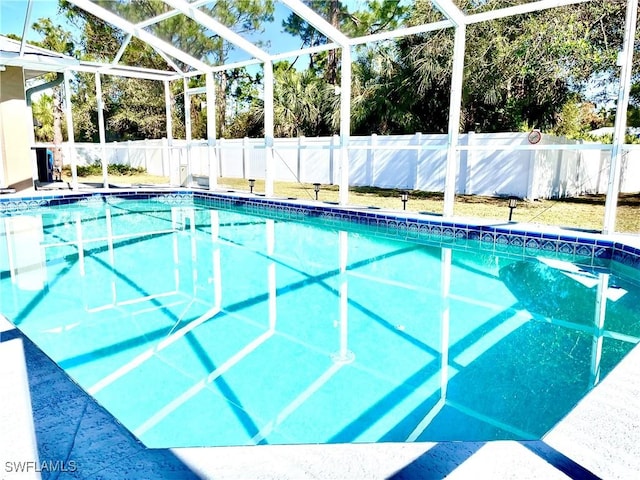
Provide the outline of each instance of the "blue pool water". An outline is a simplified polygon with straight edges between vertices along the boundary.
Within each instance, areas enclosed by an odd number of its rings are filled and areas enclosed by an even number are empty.
[[[355,442],[521,439],[540,439],[635,346],[640,336],[640,317],[636,309],[640,293],[637,278],[552,258],[498,256],[478,250],[459,250],[378,238],[360,230],[272,220],[235,211],[114,198],[85,205],[68,205],[0,217],[0,310],[89,393],[149,447]]]

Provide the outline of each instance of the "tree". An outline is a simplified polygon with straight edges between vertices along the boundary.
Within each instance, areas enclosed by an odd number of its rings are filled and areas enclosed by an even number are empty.
[[[338,99],[334,87],[319,78],[310,70],[299,72],[291,67],[286,61],[275,65],[274,72],[275,85],[274,90],[274,112],[276,127],[276,135],[289,137],[329,135],[337,130],[337,121],[333,113],[337,111]]]
[[[103,82],[107,123],[112,130],[110,138],[141,138],[163,134],[164,126],[160,123],[164,116],[164,92],[161,82],[146,82],[142,80],[106,77]],[[227,63],[232,46],[197,23],[183,15],[174,15],[148,27],[152,33],[194,57],[212,65]],[[62,0],[62,9],[81,32],[80,51],[85,59],[109,62],[114,58],[126,37],[125,33],[70,3]],[[206,5],[199,8],[224,24],[242,34],[259,29],[263,21],[272,17],[273,0],[245,0],[238,2],[220,0],[212,6]],[[97,0],[94,2],[134,23],[152,18],[169,10],[167,4],[158,0],[140,0],[133,2],[126,0]],[[171,69],[167,62],[149,46],[134,38],[126,49],[121,59],[121,63],[165,70]],[[241,72],[231,71],[237,77],[229,78],[229,72],[219,72],[216,88],[216,103],[218,136],[224,136],[228,120],[225,115],[228,107],[229,90],[246,76]],[[184,113],[183,102],[177,102],[176,98],[184,94],[181,82],[172,82],[172,102],[178,115],[174,124],[177,133],[184,132]],[[195,116],[194,127],[203,129],[205,112],[193,109],[189,114]],[[189,87],[204,85],[204,78],[193,77],[189,81]],[[172,59],[184,72],[190,67],[176,59]],[[88,84],[78,88],[86,93],[91,89]],[[89,133],[93,128],[85,124],[84,132]],[[91,118],[92,114],[83,117]]]
[[[400,91],[387,82],[388,78],[377,77],[372,73],[386,53],[376,56],[377,49],[361,46],[356,49],[357,53],[353,71],[352,111],[354,120],[354,131],[362,131],[383,123],[390,124],[394,122],[389,119],[378,122],[373,118],[379,114],[384,116],[387,111],[384,104],[400,97]],[[408,13],[408,7],[396,0],[378,0],[365,3],[362,10],[351,11],[340,1],[311,0],[304,2],[321,15],[332,25],[350,37],[356,37],[396,28],[401,25]],[[309,93],[317,96],[304,100],[308,105],[315,101],[319,105],[315,108],[323,111],[330,106],[332,110],[321,115],[323,126],[298,121],[297,125],[305,125],[302,132],[306,135],[337,133],[339,126],[339,100],[334,91],[339,82],[340,58],[336,50],[310,55],[310,66],[304,80],[306,87],[300,90],[299,94]],[[296,15],[292,14],[282,24],[286,32],[300,37],[303,47],[311,47],[326,43],[327,39],[311,25]],[[309,88],[311,80],[310,75],[313,75],[324,84]],[[278,89],[288,85],[287,81],[276,85]],[[386,127],[366,131],[387,131]],[[382,49],[386,48],[389,43],[384,43]],[[315,91],[324,93],[319,96]],[[397,106],[393,111],[398,112]]]
[[[367,2],[366,6],[363,10],[351,11],[339,0],[308,0],[304,2],[312,9],[325,18],[329,24],[348,36],[354,37],[377,33],[383,30],[395,28],[402,23],[410,8],[397,0],[376,0]],[[283,23],[284,30],[289,34],[300,37],[302,41],[302,47],[312,47],[327,43],[327,38],[311,25],[300,17],[292,13]],[[326,82],[333,85],[337,85],[340,60],[336,50],[311,55],[310,68],[317,72],[321,72]]]
[[[149,138],[159,138],[166,135],[166,129],[164,99],[164,88],[162,82],[102,75],[101,81],[107,141]],[[126,38],[125,33],[78,7],[65,1],[61,1],[61,10],[81,34],[77,42],[79,56],[85,60],[109,63],[115,57]],[[97,122],[97,110],[94,75],[81,73],[76,75],[73,86],[75,91],[73,102],[75,123],[78,137],[88,141],[98,141]],[[124,64],[133,65],[161,70],[170,70],[168,63],[148,45],[133,37],[119,61]],[[166,5],[154,0],[142,0],[132,4],[123,1],[109,2],[102,1],[95,2],[133,22],[148,18],[163,11],[161,4]],[[180,120],[175,128],[180,129]]]
[[[263,22],[273,20],[274,5],[272,0],[246,0],[242,1],[220,0],[211,6],[205,6],[201,9],[223,24],[242,35],[247,35],[261,30]],[[218,137],[227,137],[227,127],[231,121],[227,115],[229,98],[238,98],[242,96],[231,92],[243,84],[247,86],[255,84],[258,79],[250,76],[246,69],[221,70],[217,75],[216,96],[216,109],[217,119],[216,124]],[[219,37],[213,37],[209,39],[211,44],[203,58],[213,65],[222,65],[227,64],[230,54],[236,48]]]
[[[43,40],[38,45],[49,50],[69,55],[74,54],[74,46],[70,32],[64,30],[60,25],[55,25],[49,18],[42,18],[33,24],[33,29],[37,32],[43,35]],[[52,113],[51,118],[52,123],[51,128],[52,138],[54,145],[60,145],[63,141],[63,130],[62,126],[63,114],[63,103],[64,101],[61,86],[55,86],[53,92],[51,106]],[[35,111],[40,115],[36,117],[45,128],[45,130],[41,130],[41,134],[47,132],[49,117],[48,115],[43,115],[42,107],[46,106],[46,104],[39,104]],[[62,156],[62,151],[58,148],[53,148],[54,164],[59,165],[63,165]],[[45,76],[48,82],[54,78],[53,73]]]
[[[313,136],[329,135],[337,131],[339,120],[337,115],[339,99],[333,86],[328,84],[311,70],[299,71],[293,68],[289,62],[283,61],[274,64],[274,134],[278,137]],[[263,135],[264,107],[263,101],[254,96],[247,109],[237,115],[230,128],[238,136],[248,136]]]
[[[552,131],[556,135],[574,139],[583,138],[587,135],[590,130],[594,130],[604,125],[605,119],[602,115],[598,114],[593,103],[581,101],[579,96],[575,95],[573,98],[563,104],[557,115],[555,126]]]
[[[373,132],[381,134],[388,134],[408,132],[415,132],[422,127],[416,114],[420,106],[414,104],[414,95],[407,95],[408,90],[404,80],[408,72],[401,72],[402,67],[397,61],[398,52],[395,43],[389,43],[370,49],[358,58],[353,66],[352,102],[352,131],[356,134],[368,135]]]
[[[491,131],[541,128],[548,131],[581,130],[590,122],[580,109],[594,94],[590,85],[603,85],[616,79],[615,57],[621,45],[626,0],[594,0],[590,2],[468,25],[467,29],[461,129]],[[453,28],[356,47],[353,66],[352,115],[354,133],[443,132],[447,131],[453,44]],[[283,135],[321,135],[335,133],[338,128],[338,98],[333,90],[340,80],[340,56],[334,51],[311,55],[311,67],[303,73],[286,62],[275,67],[276,133]],[[164,94],[161,82],[102,77],[109,139],[141,138],[164,135]],[[416,0],[411,10],[400,0],[379,0],[359,3],[361,9],[349,11],[350,3],[333,0],[307,0],[309,6],[350,37],[441,20],[444,16],[427,0]],[[238,136],[259,130],[260,106],[256,87],[262,80],[261,73],[251,74],[247,69],[237,68],[216,73],[216,105],[206,105],[216,109],[218,137]],[[183,15],[174,15],[146,28],[151,32],[212,66],[228,62],[234,47]],[[83,37],[75,44],[84,58],[111,62],[127,35],[63,0],[63,9],[77,24]],[[197,7],[239,33],[250,35],[273,15],[273,0],[220,1]],[[95,138],[95,98],[92,75],[79,75],[75,83],[82,138]],[[158,0],[94,0],[135,23],[169,11],[168,5]],[[185,114],[182,82],[171,83],[175,131],[184,132],[184,115],[191,115],[194,137],[205,134],[207,110],[195,108]],[[121,58],[121,62],[165,70],[172,68],[152,48],[133,38]],[[303,47],[326,43],[326,38],[301,18],[291,14],[283,24],[284,30],[299,36]],[[527,2],[528,0],[460,0],[455,2],[468,14]],[[204,86],[204,76],[190,77],[188,87]],[[631,97],[639,104],[636,85]],[[178,61],[174,62],[185,71],[189,67]],[[632,105],[629,118],[635,119]],[[637,70],[633,82],[639,84]],[[572,123],[583,122],[579,128]]]
[[[36,119],[37,126],[35,129],[35,139],[39,142],[53,142],[54,138],[54,99],[53,95],[42,94],[36,101],[32,103],[32,111],[34,119]]]
[[[612,69],[616,53],[621,44],[621,28],[624,23],[624,0],[611,0],[568,6],[469,25],[467,29],[463,94],[462,128],[466,130],[499,131],[534,127],[552,129],[563,105],[585,89],[586,82],[597,73]],[[415,100],[410,107],[412,113],[421,119],[422,131],[445,131],[448,120],[439,114],[443,109],[448,110],[449,87],[452,65],[453,31],[447,30],[398,39],[397,43],[396,74],[400,75],[407,88],[414,88]],[[427,2],[416,2],[416,7],[411,14],[409,24],[422,24],[442,18]],[[514,1],[496,0],[477,1],[466,0],[460,3],[463,10],[468,13],[513,5]],[[439,122],[434,124],[434,114]],[[425,109],[424,104],[434,108]]]
[[[295,36],[299,36],[302,42],[301,47],[312,47],[321,45],[327,42],[326,37],[310,24],[297,15],[292,13],[282,24],[285,32]],[[349,17],[347,9],[337,0],[312,0],[304,2],[311,8],[319,13],[334,27],[339,28]],[[310,55],[310,70],[318,72],[320,68],[324,70],[324,77],[327,82],[335,84],[337,80],[338,58],[334,49],[330,53],[314,54]]]

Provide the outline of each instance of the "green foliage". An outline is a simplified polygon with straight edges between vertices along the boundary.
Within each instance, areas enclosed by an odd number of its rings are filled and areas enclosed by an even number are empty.
[[[143,167],[131,167],[130,165],[122,164],[108,164],[107,169],[109,175],[126,176],[146,173],[146,169]],[[79,177],[96,176],[102,175],[102,168],[100,161],[87,165],[77,165],[77,173]],[[65,165],[65,169],[69,169],[71,168]]]
[[[619,73],[614,60],[621,46],[626,0],[598,0],[467,25],[461,130],[494,131],[539,129],[578,138],[609,120],[585,107],[587,86],[604,89]],[[352,134],[384,133],[447,132],[453,45],[453,28],[439,30],[355,47],[352,89]],[[274,66],[275,127],[277,136],[328,135],[339,131],[339,98],[334,89],[340,77],[340,50],[312,54],[309,70],[301,71],[286,62]],[[207,109],[215,108],[218,138],[262,135],[264,116],[259,88],[263,75],[239,68],[215,73],[216,104],[201,108],[202,98],[194,95],[190,112],[185,113],[182,81],[170,82],[174,137],[185,136],[185,116],[190,114],[193,138],[205,138]],[[107,140],[124,140],[167,136],[162,83],[102,76]],[[369,2],[343,2],[336,0],[305,0],[306,4],[351,38],[445,19],[429,0],[415,0],[411,9],[397,0],[376,0]],[[41,29],[51,47],[60,51],[76,51],[86,60],[112,61],[127,34],[63,0],[60,10],[74,22],[82,36],[76,41],[50,23],[41,22]],[[152,33],[194,57],[214,66],[228,62],[232,45],[183,15],[175,15],[147,28]],[[263,22],[273,19],[273,0],[219,0],[197,8],[244,36],[261,30]],[[94,75],[77,74],[73,102],[77,139],[97,142],[97,118]],[[135,23],[169,11],[171,7],[159,0],[94,0],[99,4]],[[133,37],[122,57],[122,63],[164,70],[173,69],[155,50]],[[303,46],[326,44],[327,38],[300,17],[292,14],[282,24],[284,30],[299,37]],[[455,2],[465,13],[471,14],[520,4],[525,0],[459,0]],[[640,124],[640,81],[636,69],[629,118],[630,125]],[[204,76],[190,77],[188,87],[204,86]],[[188,66],[176,60],[178,67],[188,70]]]
[[[640,107],[638,107],[633,105],[629,105],[627,115],[627,126],[634,127],[640,127]]]
[[[554,129],[562,106],[586,88],[587,81],[602,72],[614,72],[615,58],[621,44],[620,24],[624,18],[625,1],[613,0],[609,2],[590,2],[468,25],[467,30],[461,128],[466,131],[495,131],[516,130],[525,125],[548,130]],[[447,130],[453,43],[453,32],[449,29],[401,38],[394,42],[396,51],[378,72],[366,64],[359,65],[361,91],[372,90],[362,105],[364,109],[357,118],[367,120],[356,129],[365,126],[372,131],[389,131],[395,133],[407,133],[411,131],[441,132]],[[434,9],[430,1],[417,1],[409,19],[410,24],[420,24],[442,20],[442,14]],[[465,12],[472,13],[510,6],[514,2],[503,0],[489,0],[482,2],[468,0],[457,2]],[[382,45],[373,48],[368,54],[367,60],[388,56],[389,46]],[[600,82],[610,82],[609,74],[600,76]],[[375,129],[376,119],[381,120]]]
[[[129,140],[149,138],[160,138],[166,135],[166,127],[163,85],[159,82],[147,80],[112,77],[106,85],[105,94],[105,109],[108,114],[106,121],[108,127],[111,132],[122,132],[117,139],[122,140]]]
[[[613,144],[613,134],[608,134],[596,136],[588,134],[584,134],[581,138],[584,140],[598,143],[609,144]],[[624,143],[629,144],[640,144],[640,139],[637,135],[626,134],[625,137]]]
[[[447,109],[438,109],[436,105],[428,101],[417,102],[417,100],[425,100],[421,96],[407,93],[413,91],[408,88],[405,74],[410,75],[397,60],[397,51],[395,45],[388,45],[384,48],[370,49],[359,57],[353,68],[354,75],[352,105],[353,130],[354,134],[368,135],[372,132],[383,134],[419,131],[426,126],[420,122],[420,112],[429,109],[433,108],[434,114],[430,117],[433,121],[432,127],[428,128],[432,131],[438,128],[438,123],[444,120],[438,115]]]
[[[54,24],[50,18],[40,18],[33,24],[32,28],[43,36],[42,42],[34,42],[39,46],[45,49],[69,55],[73,55],[75,51],[75,45],[71,33],[65,30],[59,25]]]
[[[397,0],[375,0],[364,3],[361,10],[349,11],[346,2],[335,0],[309,0],[304,2],[322,16],[333,26],[337,28],[350,37],[358,37],[396,28],[403,22],[410,8]],[[327,43],[326,37],[307,22],[300,17],[292,13],[283,23],[284,31],[290,34],[301,38],[303,47],[311,47]],[[322,77],[329,83],[334,85],[338,83],[339,56],[335,49],[330,51],[312,54],[310,61],[310,70]]]
[[[53,115],[54,103],[54,99],[52,95],[42,94],[32,105],[33,118],[37,120],[38,126],[34,129],[36,141],[41,142],[53,142],[54,138],[54,120]]]
[[[573,139],[586,138],[588,131],[604,126],[605,120],[601,115],[595,112],[595,106],[590,103],[582,102],[577,98],[571,98],[561,107],[556,119],[556,124],[552,131],[553,134]]]
[[[274,111],[276,130],[276,136],[291,137],[305,135],[309,136],[328,135],[337,131],[337,121],[334,117],[334,112],[338,111],[337,104],[339,97],[335,93],[335,87],[309,70],[301,72],[291,68],[290,64],[284,62],[276,65],[274,71],[275,86],[274,91]]]
[[[102,82],[107,132],[107,140],[121,140],[166,137],[163,84],[158,82],[102,76]],[[153,34],[195,58],[213,65],[226,63],[232,45],[184,15],[175,15],[149,27]],[[77,48],[84,59],[111,63],[126,38],[126,34],[66,0],[61,0],[61,10],[82,34]],[[241,34],[259,30],[263,22],[272,18],[274,7],[273,0],[252,0],[232,1],[222,0],[199,8],[204,12]],[[74,114],[78,115],[77,125],[79,138],[96,142],[97,116],[93,75],[81,75],[75,85]],[[242,68],[237,72],[218,72],[216,86],[216,103],[218,136],[225,136],[229,103],[244,98],[242,93],[235,95],[233,91],[239,89],[249,91],[256,80],[248,77]],[[97,0],[96,3],[134,23],[168,12],[169,8],[164,2],[157,0]],[[142,41],[133,37],[122,55],[121,63],[162,70],[173,70],[166,60]],[[174,137],[184,136],[185,114],[182,81],[174,81],[170,86],[173,111]],[[191,113],[194,138],[205,136],[206,128],[206,111],[199,108],[195,98]],[[190,67],[178,59],[174,59],[175,64],[186,72]],[[204,78],[190,79],[191,86],[204,85]],[[240,113],[241,108],[232,109]]]

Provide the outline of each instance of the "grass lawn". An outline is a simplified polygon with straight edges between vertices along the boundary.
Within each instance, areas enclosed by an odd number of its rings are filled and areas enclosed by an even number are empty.
[[[513,212],[512,221],[534,223],[600,231],[603,227],[605,195],[589,195],[574,198],[533,201],[519,201],[517,207]],[[456,216],[488,218],[506,222],[509,212],[506,199],[500,198],[465,195],[457,195],[453,212]],[[369,187],[351,187],[349,198],[350,204],[401,210],[400,190]],[[619,195],[616,225],[616,231],[628,233],[640,233],[640,193],[636,194],[623,194]],[[406,207],[407,211],[441,214],[443,209],[443,194],[419,191],[410,191]],[[282,197],[292,197],[310,200],[315,198],[314,185],[288,182],[275,182],[275,195]],[[168,184],[168,178],[142,174],[117,176],[109,175],[110,182],[114,184]],[[218,178],[218,188],[248,191],[248,180],[233,178]],[[319,194],[319,201],[338,202],[338,187],[334,185],[322,185]],[[98,176],[78,177],[81,183],[102,183],[102,178]],[[253,192],[260,193],[264,191],[264,181],[257,180]],[[64,181],[70,181],[70,177],[64,177]]]
[[[605,195],[591,195],[575,198],[555,200],[527,201],[519,201],[517,207],[513,212],[512,221],[544,224],[600,231],[603,227]],[[504,221],[508,219],[507,199],[457,194],[454,209],[455,216],[489,218]],[[371,206],[401,210],[400,190],[369,187],[350,187],[349,202],[355,205]],[[624,194],[619,196],[616,231],[634,233],[640,233],[640,194]],[[443,194],[419,191],[410,191],[406,211],[425,212],[441,214],[443,210]],[[279,196],[306,199],[315,199],[313,184],[275,182],[275,193]],[[240,190],[250,190],[246,179],[219,178],[219,187]],[[338,202],[338,187],[334,185],[322,185],[319,194],[319,201]],[[264,192],[264,181],[257,180],[253,192]]]
[[[144,173],[136,173],[138,174],[126,175],[119,175],[109,174],[109,182],[113,184],[165,184],[169,185],[169,177],[156,176]],[[78,183],[98,184],[102,184],[103,180],[102,175],[89,175],[85,176],[78,176]],[[69,172],[63,171],[62,180],[66,182],[71,182],[72,178]]]

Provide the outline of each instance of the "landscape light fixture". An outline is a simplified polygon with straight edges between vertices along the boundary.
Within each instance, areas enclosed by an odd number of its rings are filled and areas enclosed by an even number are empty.
[[[248,181],[249,183],[250,193],[253,193],[253,191],[255,184],[255,179],[249,179]]]
[[[401,194],[401,199],[403,203],[403,210],[406,210],[406,204],[408,200],[408,192],[406,191],[402,191]]]
[[[320,183],[313,183],[315,194],[315,199],[317,202],[320,189]]]
[[[517,197],[512,196],[508,198],[509,216],[508,221],[511,222],[512,220],[512,215],[513,211],[517,206]]]

